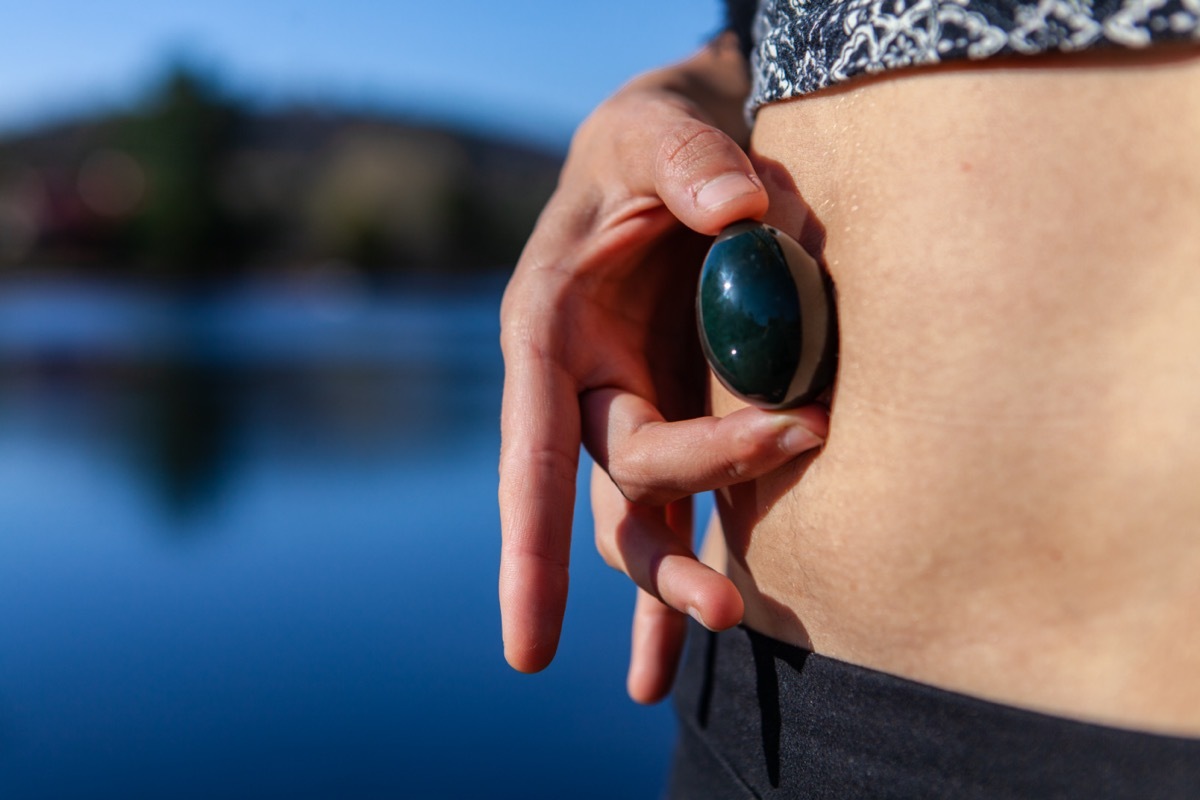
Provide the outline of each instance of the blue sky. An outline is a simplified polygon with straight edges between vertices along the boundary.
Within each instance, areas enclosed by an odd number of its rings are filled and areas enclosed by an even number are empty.
[[[0,16],[5,35],[0,58],[0,130],[23,127],[46,117],[66,115],[81,107],[120,103],[147,86],[170,60],[182,56],[209,65],[240,91],[268,100],[323,98],[409,110],[562,143],[587,111],[634,73],[685,56],[717,28],[721,18],[720,0],[560,0],[374,0],[186,0],[182,2],[45,0],[9,6]]]

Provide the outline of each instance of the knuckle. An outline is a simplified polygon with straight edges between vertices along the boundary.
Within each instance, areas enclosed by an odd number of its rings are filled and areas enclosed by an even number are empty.
[[[611,568],[617,570],[622,570],[622,565],[618,551],[612,538],[603,534],[598,528],[595,537],[595,545],[598,553],[606,565]]]
[[[569,337],[553,335],[561,327],[559,318],[551,308],[533,308],[524,300],[514,300],[508,305],[502,305],[499,335],[500,349],[506,363],[511,364],[527,359],[537,362],[559,363],[564,359]],[[510,303],[507,297],[502,303]]]
[[[648,456],[644,453],[627,447],[611,454],[609,469],[610,478],[628,502],[639,505],[656,505],[657,493],[647,484],[645,476],[649,474],[650,466]]]
[[[746,431],[739,431],[730,438],[723,453],[723,471],[728,478],[735,481],[745,480],[751,475],[752,465],[760,459],[763,453],[763,443]]]
[[[501,311],[499,343],[502,353],[508,361],[519,353],[524,353],[533,347],[535,357],[540,356],[538,338],[536,334],[536,321],[527,314]]]
[[[735,484],[740,483],[748,479],[749,475],[749,471],[745,462],[736,460],[727,460],[723,466],[723,473],[730,482]]]
[[[562,448],[543,448],[535,452],[533,469],[535,474],[543,475],[563,485],[574,484],[578,465],[578,452]]]
[[[633,472],[627,463],[614,458],[609,467],[609,473],[611,480],[626,500],[632,503],[641,503],[643,493],[634,476]]]
[[[637,505],[657,505],[658,494],[645,485],[633,483],[628,483],[621,491],[628,501]]]
[[[661,141],[658,152],[657,167],[660,177],[668,178],[687,175],[725,153],[728,142],[727,137],[716,129],[699,121],[691,120],[673,129]]]

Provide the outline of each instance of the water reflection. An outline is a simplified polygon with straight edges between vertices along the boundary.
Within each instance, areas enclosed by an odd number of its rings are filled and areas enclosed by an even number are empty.
[[[214,499],[238,462],[236,450],[260,439],[299,458],[369,458],[385,456],[399,447],[409,452],[454,448],[458,439],[476,437],[480,426],[494,424],[494,417],[479,413],[497,400],[494,313],[497,279],[472,280],[472,288],[420,286],[391,299],[356,291],[313,297],[304,288],[256,287],[235,294],[180,297],[82,285],[65,292],[56,286],[23,285],[8,292],[0,304],[0,408],[7,407],[9,417],[31,428],[69,426],[63,433],[77,440],[102,441],[138,470],[166,508],[185,517]]]
[[[666,708],[644,710],[624,699],[623,682],[632,595],[624,580],[599,563],[580,515],[567,633],[554,668],[533,679],[510,672],[501,659],[495,592],[497,541],[495,486],[500,369],[497,339],[498,283],[420,288],[389,298],[347,295],[331,306],[290,287],[261,287],[187,304],[118,287],[9,286],[0,292],[0,685],[0,797],[657,797],[673,727]]]
[[[232,467],[230,449],[234,444],[238,396],[238,388],[228,372],[201,362],[181,361],[149,374],[146,399],[147,409],[139,415],[145,428],[138,436],[146,452],[148,478],[157,484],[158,492],[167,507],[176,514],[186,516],[214,497]]]

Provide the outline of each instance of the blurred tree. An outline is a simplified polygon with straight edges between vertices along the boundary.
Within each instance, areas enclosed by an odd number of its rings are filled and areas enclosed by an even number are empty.
[[[554,187],[562,156],[517,143],[383,114],[309,107],[270,111],[253,108],[224,89],[212,73],[183,62],[172,67],[145,100],[130,111],[63,123],[0,141],[0,265],[132,273],[182,287],[201,288],[240,278],[253,269],[311,272],[331,263],[353,266],[376,287],[405,272],[449,272],[500,268],[513,264],[539,212]]]
[[[120,143],[142,164],[146,174],[146,197],[140,211],[129,220],[126,236],[130,256],[154,276],[192,287],[223,281],[238,274],[256,246],[255,226],[231,211],[222,192],[224,178],[248,115],[244,106],[221,91],[213,77],[187,65],[177,65],[144,111],[128,119],[118,135]]]

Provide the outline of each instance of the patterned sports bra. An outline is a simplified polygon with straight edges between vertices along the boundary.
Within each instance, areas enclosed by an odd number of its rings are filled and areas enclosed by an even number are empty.
[[[795,97],[858,77],[906,67],[965,59],[978,60],[1002,55],[1070,52],[1100,48],[1141,48],[1169,41],[1200,43],[1200,0],[727,0],[728,19],[750,61],[754,86],[747,106],[749,115],[764,104]]]

